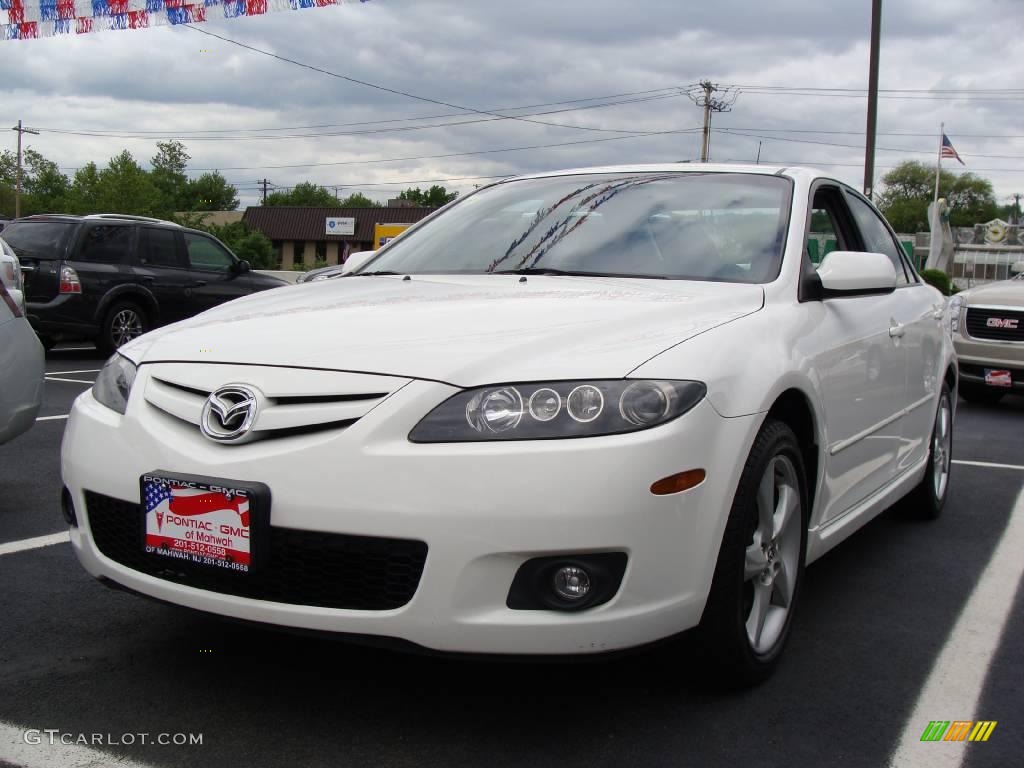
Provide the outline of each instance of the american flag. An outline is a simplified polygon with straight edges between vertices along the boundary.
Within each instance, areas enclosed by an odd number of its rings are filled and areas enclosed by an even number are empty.
[[[953,146],[949,138],[943,132],[942,137],[942,143],[940,153],[940,158],[954,158],[959,161],[961,165],[965,165],[964,163]]]
[[[168,484],[163,482],[155,483],[151,482],[146,484],[146,495],[145,502],[147,514],[152,512],[165,501],[171,499],[173,494]]]

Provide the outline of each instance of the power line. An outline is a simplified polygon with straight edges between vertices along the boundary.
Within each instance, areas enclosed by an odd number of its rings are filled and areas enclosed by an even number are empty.
[[[396,89],[334,72],[271,52],[215,33],[189,24],[181,25],[196,32],[213,37],[228,43],[265,56],[358,85],[420,101],[471,113],[554,127],[578,130],[619,133],[633,133],[633,131],[626,131],[584,126],[569,125],[535,120],[525,117],[509,117],[492,111],[477,109]]]
[[[440,114],[355,122],[319,124],[300,126],[281,126],[275,127],[190,130],[158,131],[136,130],[130,132],[140,137],[147,136],[162,137],[170,133],[182,137],[195,134],[238,133],[250,133],[295,130],[312,130],[328,128],[353,127],[425,120],[442,119],[461,116],[472,113],[461,111]],[[521,110],[542,108],[593,101],[605,102],[611,99],[640,96],[679,97],[689,86],[674,86],[662,88],[603,95],[536,104],[491,108],[487,111],[498,113]],[[621,102],[611,102],[592,105],[587,105],[576,108],[580,110],[619,104]],[[67,128],[40,127],[39,131],[53,132],[75,130]],[[123,132],[114,130],[94,129],[95,134],[119,134]]]
[[[388,133],[401,133],[435,128],[460,126],[520,119],[520,116],[498,116],[440,123],[346,131],[288,134],[241,136],[227,136],[183,135],[175,133],[168,133],[152,135],[141,135],[133,131],[119,132],[94,130],[40,129],[52,134],[105,138],[154,140],[155,139],[184,139],[190,141],[212,141],[231,142],[235,141],[301,139],[344,136],[358,136]],[[531,113],[539,116],[628,104],[633,104],[680,97],[680,93],[668,94],[623,100],[582,107],[574,107]],[[630,130],[594,129],[603,132],[631,135],[644,135],[647,131]]]

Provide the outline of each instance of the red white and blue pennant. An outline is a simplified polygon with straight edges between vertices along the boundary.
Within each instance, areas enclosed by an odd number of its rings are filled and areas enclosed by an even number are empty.
[[[369,0],[0,0],[0,40],[30,39],[55,35],[80,34],[108,30],[136,29],[165,25],[173,25],[260,15],[278,11],[322,7]]]

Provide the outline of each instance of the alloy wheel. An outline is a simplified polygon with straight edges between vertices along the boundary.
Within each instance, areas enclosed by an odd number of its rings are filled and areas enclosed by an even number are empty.
[[[952,415],[950,399],[945,394],[941,397],[933,429],[932,446],[933,484],[936,501],[941,501],[944,497],[947,488],[951,463]]]
[[[787,456],[779,454],[770,461],[759,484],[756,501],[757,521],[751,540],[746,549],[744,573],[744,609],[747,637],[752,649],[759,654],[769,653],[782,636],[793,601],[800,560],[802,513],[801,493],[794,464]]]
[[[111,338],[115,347],[118,348],[143,334],[144,330],[142,320],[138,313],[132,309],[125,308],[119,311],[111,321]]]

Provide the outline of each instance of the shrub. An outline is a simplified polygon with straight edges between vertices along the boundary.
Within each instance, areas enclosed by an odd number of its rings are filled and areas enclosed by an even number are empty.
[[[951,295],[953,286],[951,279],[944,271],[935,269],[924,269],[920,274],[923,280],[937,289],[945,296]]]

